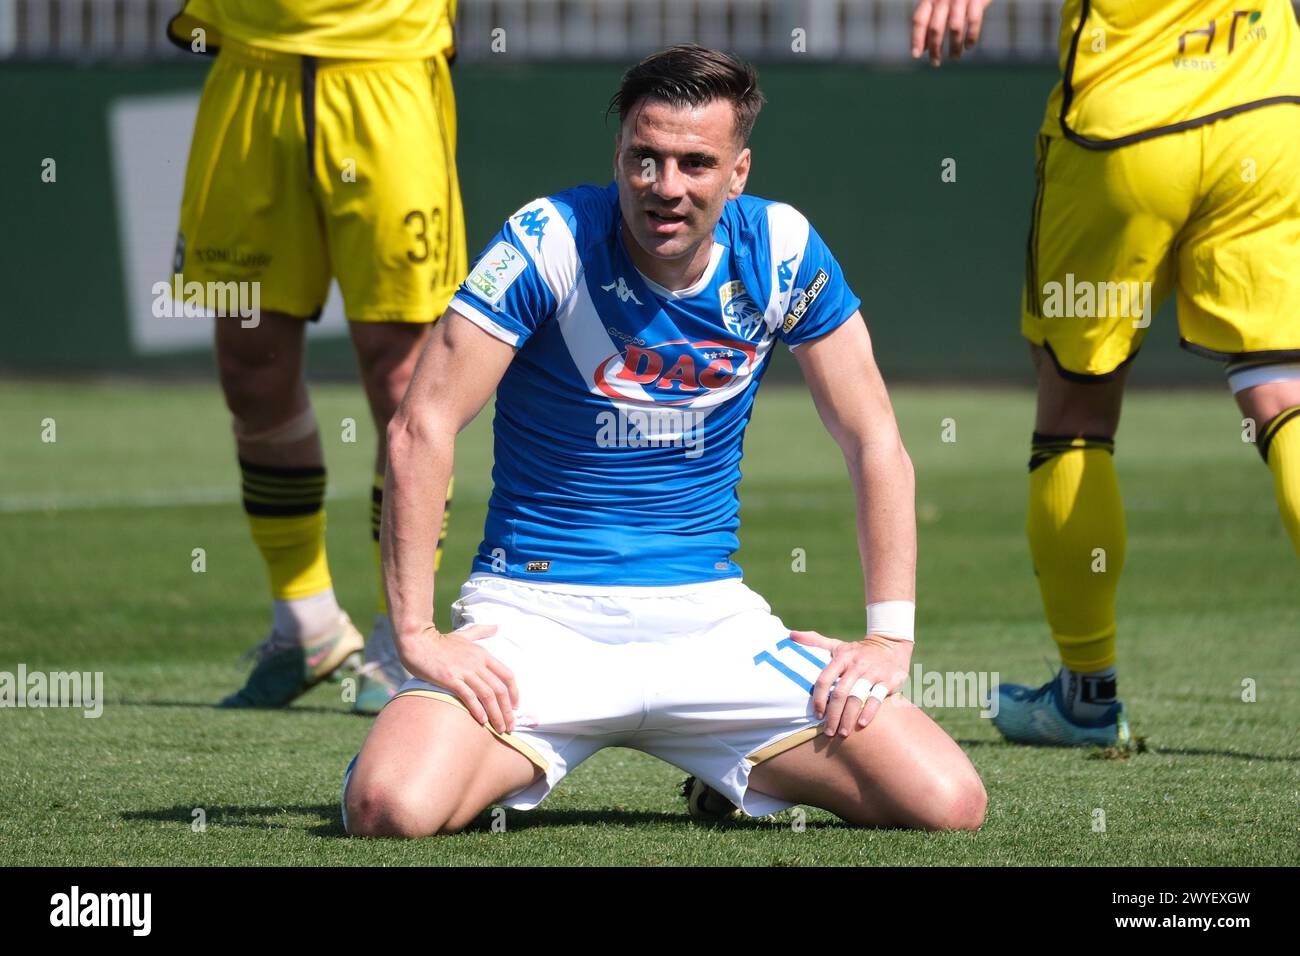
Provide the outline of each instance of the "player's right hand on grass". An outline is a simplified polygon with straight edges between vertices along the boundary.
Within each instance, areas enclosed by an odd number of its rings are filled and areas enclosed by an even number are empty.
[[[475,642],[494,635],[496,625],[475,625],[447,633],[441,633],[431,624],[419,633],[398,644],[403,664],[413,676],[453,692],[479,724],[489,725],[501,734],[508,733],[514,728],[514,711],[518,704],[518,692],[513,673],[506,665]]]
[[[993,0],[918,0],[912,19],[912,34],[911,53],[914,60],[928,50],[931,66],[938,67],[942,64],[944,39],[949,38],[949,59],[956,60],[960,58],[964,50],[975,46],[980,36],[984,12]]]

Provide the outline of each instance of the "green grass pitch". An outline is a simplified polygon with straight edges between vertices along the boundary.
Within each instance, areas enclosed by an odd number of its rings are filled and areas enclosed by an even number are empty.
[[[1116,448],[1129,519],[1129,558],[1121,590],[1121,693],[1150,751],[1124,759],[1007,746],[974,708],[930,711],[966,748],[990,791],[987,822],[979,834],[855,830],[812,810],[805,825],[751,823],[720,832],[690,824],[676,790],[683,773],[634,751],[606,750],[573,773],[539,810],[506,815],[504,833],[485,824],[465,834],[406,843],[346,839],[337,816],[340,775],[364,737],[368,721],[348,714],[336,685],[324,684],[284,712],[216,712],[208,706],[243,680],[236,657],[264,636],[267,618],[263,571],[242,518],[227,420],[215,384],[11,383],[0,388],[0,669],[103,671],[107,704],[98,720],[60,709],[0,708],[0,864],[1172,864],[1296,864],[1300,683],[1295,664],[1300,625],[1296,562],[1275,513],[1270,476],[1240,435],[1240,419],[1225,393],[1133,393]],[[920,542],[918,647],[914,660],[929,670],[996,670],[1004,680],[1041,683],[1052,657],[1022,529],[1032,401],[1028,391],[897,387],[897,414],[917,471]],[[843,464],[803,391],[770,386],[759,398],[746,449],[740,560],[748,581],[789,624],[847,638],[860,636],[863,617],[851,490]],[[359,387],[331,385],[314,389],[330,470],[329,545],[336,590],[363,630],[372,615],[375,584],[367,520],[372,433]],[[437,607],[442,621],[481,532],[490,462],[488,415],[482,415],[458,443],[457,496]],[[206,553],[206,572],[191,570],[195,547]],[[805,551],[806,572],[792,571],[794,549]],[[341,440],[349,417],[357,422],[357,441]],[[53,419],[55,442],[41,441],[44,419]],[[943,441],[946,418],[957,440]]]

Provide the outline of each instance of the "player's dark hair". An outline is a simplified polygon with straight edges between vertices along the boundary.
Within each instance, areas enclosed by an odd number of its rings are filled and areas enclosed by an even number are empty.
[[[677,108],[702,106],[716,99],[731,101],[735,111],[736,129],[742,147],[747,144],[764,99],[758,87],[758,74],[752,65],[733,56],[694,43],[673,46],[648,56],[625,73],[618,91],[610,100],[607,113],[618,111],[620,123],[644,100],[658,100]]]

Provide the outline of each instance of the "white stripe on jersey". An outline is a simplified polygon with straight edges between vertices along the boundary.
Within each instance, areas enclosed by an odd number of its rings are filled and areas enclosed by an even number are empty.
[[[516,332],[498,323],[489,315],[481,310],[476,303],[461,295],[454,295],[449,305],[474,324],[492,336],[511,346],[519,346],[520,336]]]
[[[794,279],[798,272],[808,243],[809,233],[809,222],[806,217],[792,206],[782,203],[772,203],[767,207],[768,224],[771,247],[771,294],[765,312],[765,319],[769,332],[773,334],[781,327],[795,290]],[[786,290],[782,293],[779,274],[781,263],[794,257],[788,272],[790,277]]]
[[[548,198],[539,198],[518,209],[509,220],[516,241],[532,258],[536,268],[552,294],[558,312],[564,307],[565,301],[575,287],[582,269],[574,237],[566,218]],[[545,222],[540,239],[521,228],[521,218],[533,212]]]
[[[601,363],[623,351],[615,343],[604,326],[585,282],[578,281],[567,304],[555,316],[567,349],[576,367],[583,376],[588,391],[595,395],[608,398],[596,384],[596,373]],[[620,394],[632,403],[654,405],[654,400],[637,382],[619,380],[616,384]]]

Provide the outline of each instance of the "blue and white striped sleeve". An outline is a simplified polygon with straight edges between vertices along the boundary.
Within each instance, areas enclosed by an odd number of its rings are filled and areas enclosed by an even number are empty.
[[[491,335],[517,348],[521,347],[544,322],[553,316],[576,276],[574,242],[568,219],[549,199],[540,199],[526,205],[510,217],[489,244],[451,300],[450,306]]]
[[[791,349],[833,331],[849,319],[860,307],[861,301],[850,288],[837,261],[814,228],[809,224],[806,246],[793,281],[793,289],[779,334]]]

